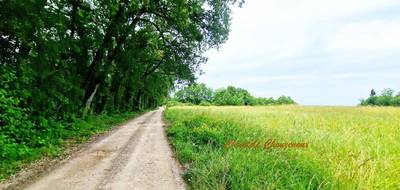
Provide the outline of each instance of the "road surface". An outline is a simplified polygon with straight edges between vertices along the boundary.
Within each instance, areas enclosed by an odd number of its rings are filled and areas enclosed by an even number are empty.
[[[121,190],[132,190],[161,189],[166,190],[185,189],[185,185],[180,175],[179,164],[174,160],[173,155],[164,132],[162,116],[163,109],[160,109],[147,113],[131,121],[120,127],[108,136],[97,142],[90,144],[86,149],[82,151],[62,165],[53,170],[32,183],[25,188],[31,190],[61,190],[65,189],[72,190],[112,189]]]

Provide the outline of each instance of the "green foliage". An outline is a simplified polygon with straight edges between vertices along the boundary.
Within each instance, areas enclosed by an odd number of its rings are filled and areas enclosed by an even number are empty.
[[[276,101],[272,98],[256,98],[251,95],[247,90],[230,86],[226,88],[217,89],[215,92],[204,84],[196,84],[196,83],[177,91],[174,95],[174,99],[175,103],[172,102],[168,104],[170,105],[174,104],[177,105],[177,102],[185,103],[189,103],[197,105],[207,106],[214,105],[276,105],[291,104],[295,104],[297,103],[288,96],[280,96]]]
[[[281,104],[296,104],[294,100],[293,100],[288,96],[281,96],[276,100],[276,104],[280,105]]]
[[[25,1],[5,0],[0,2],[0,99],[0,154],[2,162],[1,168],[5,168],[27,158],[31,158],[42,150],[56,154],[53,147],[57,147],[63,139],[84,133],[89,134],[99,129],[83,125],[82,130],[74,128],[77,120],[88,119],[94,115],[122,113],[142,110],[159,106],[166,102],[169,92],[173,89],[175,84],[184,84],[193,82],[201,64],[207,61],[202,52],[217,47],[228,39],[231,6],[236,4],[237,0],[165,1],[130,0],[112,1],[78,1],[74,0],[58,1]],[[4,177],[3,173],[8,169],[1,169],[0,176]]]
[[[225,89],[220,89],[216,90],[215,95],[213,101],[216,105],[253,105],[254,103],[254,99],[247,90],[239,88],[236,88],[232,86],[229,86]]]
[[[257,97],[259,98],[255,98],[255,105],[273,105],[275,104],[275,100],[272,98],[267,98]]]
[[[199,106],[212,106],[213,104],[207,101],[204,101],[200,102]]]
[[[393,89],[387,88],[382,91],[380,95],[377,96],[374,90],[372,88],[370,95],[371,96],[366,99],[362,99],[360,105],[365,106],[400,106],[400,96],[398,95],[394,96],[395,91]]]
[[[292,104],[296,104],[296,103],[291,97],[287,96],[281,96],[276,99],[276,100],[272,98],[256,98],[255,101],[255,105],[279,105]]]
[[[197,105],[201,103],[202,102],[210,102],[212,99],[212,90],[205,85],[204,83],[198,84],[195,83],[180,90],[179,90],[175,93],[175,97],[179,102],[188,103],[192,103]]]

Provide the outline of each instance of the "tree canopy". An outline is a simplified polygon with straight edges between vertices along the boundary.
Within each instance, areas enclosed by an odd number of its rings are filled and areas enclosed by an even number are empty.
[[[139,109],[159,105],[164,101],[175,82],[182,83],[193,81],[200,65],[207,59],[201,54],[209,48],[216,48],[227,39],[229,31],[230,6],[235,4],[237,0],[182,0],[152,1],[142,0],[92,1],[76,0],[54,1],[18,1],[6,0],[0,2],[0,17],[2,21],[0,28],[0,52],[1,90],[3,106],[7,103],[24,109],[30,115],[42,117],[67,117],[72,113],[85,113],[89,111],[96,113]]]
[[[60,137],[58,130],[66,127],[55,124],[61,122],[68,123],[82,117],[93,114],[122,112],[150,108],[163,104],[176,83],[190,83],[194,80],[201,64],[207,60],[202,53],[211,48],[217,48],[227,40],[229,31],[231,7],[243,3],[235,0],[109,0],[105,1],[93,0],[62,0],[58,1],[38,0],[33,1],[3,0],[0,4],[0,95],[0,144],[12,144],[12,146],[40,147],[44,134],[48,132],[55,139]],[[3,161],[8,155],[1,153],[0,157]],[[50,130],[49,126],[57,126]]]
[[[201,103],[202,102],[210,102],[212,101],[213,93],[212,89],[209,88],[203,83],[199,84],[195,84],[188,86],[183,89],[176,92],[175,95],[176,99],[181,102],[186,103],[192,103],[197,105]]]
[[[367,106],[367,105],[372,106],[400,106],[400,91],[396,96],[394,90],[389,88],[385,88],[387,89],[383,89],[380,95],[376,95],[375,91],[372,88],[370,95],[367,99],[362,99],[360,105]]]
[[[237,88],[233,86],[229,86],[225,88],[218,89],[214,91],[203,83],[199,84],[195,83],[177,91],[174,95],[174,99],[180,102],[185,103],[191,103],[197,105],[209,105],[209,103],[216,105],[271,105],[292,104],[296,104],[296,102],[288,96],[281,96],[276,99],[272,98],[255,97],[250,94],[247,90],[241,88]]]
[[[247,90],[240,88],[236,88],[232,86],[228,86],[227,88],[217,89],[214,96],[213,101],[216,105],[250,105],[254,104],[253,98]]]

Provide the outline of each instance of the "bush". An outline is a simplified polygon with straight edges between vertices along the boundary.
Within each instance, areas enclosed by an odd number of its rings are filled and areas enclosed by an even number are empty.
[[[213,104],[209,102],[205,101],[203,101],[198,105],[203,106],[212,106]]]

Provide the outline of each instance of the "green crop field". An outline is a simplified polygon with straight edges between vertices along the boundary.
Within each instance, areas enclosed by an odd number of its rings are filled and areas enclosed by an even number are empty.
[[[168,108],[166,112],[166,118],[171,124],[167,131],[178,158],[186,166],[185,178],[190,186],[194,189],[400,189],[400,108],[386,107],[322,107],[294,106],[256,106],[252,107],[240,106],[223,107],[207,106],[177,106]]]

